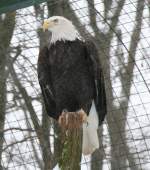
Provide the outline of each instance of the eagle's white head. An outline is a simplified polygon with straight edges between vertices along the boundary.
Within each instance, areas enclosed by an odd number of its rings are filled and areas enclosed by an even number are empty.
[[[51,43],[55,43],[57,41],[61,40],[66,41],[64,40],[74,41],[76,39],[80,39],[80,36],[74,25],[73,25],[71,21],[61,16],[53,16],[49,18],[45,20],[44,19],[43,28],[44,32],[46,30],[50,31],[52,33],[51,42]]]

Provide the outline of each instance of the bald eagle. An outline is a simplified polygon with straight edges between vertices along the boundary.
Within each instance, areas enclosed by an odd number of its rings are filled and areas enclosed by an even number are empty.
[[[107,112],[106,105],[106,100],[104,80],[103,74],[98,55],[98,52],[95,45],[92,41],[85,41],[79,34],[75,27],[71,21],[61,16],[54,16],[45,20],[43,26],[43,31],[47,30],[51,32],[51,38],[49,44],[40,50],[39,54],[38,63],[38,78],[42,93],[47,113],[49,116],[55,119],[61,124],[66,127],[71,123],[72,124],[71,120],[75,122],[83,125],[83,141],[82,150],[83,154],[90,154],[99,147],[98,135],[97,134],[98,125],[101,125],[104,119]],[[70,119],[69,113],[73,113]],[[88,116],[85,120],[85,113]]]

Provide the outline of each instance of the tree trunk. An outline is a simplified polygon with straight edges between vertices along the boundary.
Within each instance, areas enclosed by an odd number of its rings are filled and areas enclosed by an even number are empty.
[[[59,166],[61,169],[62,170],[80,170],[80,164],[82,148],[81,142],[82,144],[82,128],[80,129],[76,129],[64,131],[62,131],[62,142],[63,147],[61,156],[59,162]]]
[[[2,160],[2,151],[4,139],[4,134],[3,132],[4,128],[5,116],[5,112],[6,96],[6,84],[5,69],[5,59],[3,54],[1,50],[0,53],[0,57],[4,59],[0,61],[0,160]],[[2,169],[2,165],[0,163],[0,169]]]
[[[103,132],[103,128],[101,128],[103,127],[99,128],[98,132],[100,133],[98,133],[99,139],[99,143],[100,149],[97,149],[92,155],[91,170],[103,170],[103,163],[104,155],[103,142],[103,138],[102,134]]]
[[[112,145],[111,154],[112,152],[111,159],[112,157],[111,162],[112,170],[119,170],[127,168],[127,161],[129,162],[130,168],[134,170],[138,170],[138,166],[137,166],[133,156],[132,157],[130,152],[129,154],[129,147],[127,146],[126,139],[125,129],[128,107],[128,106],[130,91],[132,83],[133,75],[133,71],[135,64],[135,58],[136,50],[140,37],[142,23],[142,19],[144,7],[144,1],[138,0],[137,7],[136,16],[135,21],[136,19],[135,25],[131,39],[128,57],[128,65],[125,67],[126,71],[121,77],[121,81],[122,85],[128,83],[128,86],[124,89],[123,87],[122,90],[122,95],[126,97],[126,99],[120,102],[120,109],[115,108],[115,106],[113,106],[112,110],[114,110],[112,115],[114,123],[113,124],[111,120],[109,124],[108,122],[110,136],[111,138],[111,147]]]
[[[0,161],[2,160],[2,151],[4,139],[4,134],[3,132],[4,128],[6,103],[6,80],[7,78],[5,72],[6,74],[6,69],[5,71],[7,58],[9,51],[9,47],[10,43],[13,33],[15,25],[15,13],[7,13],[4,18],[3,20],[0,15]],[[0,170],[1,168],[2,170],[2,166],[0,162]]]
[[[43,105],[42,114],[42,121],[41,130],[42,136],[41,136],[39,141],[40,141],[41,148],[42,152],[42,154],[44,165],[44,170],[49,170],[53,168],[54,161],[53,160],[51,149],[50,142],[50,136],[49,138],[51,122],[49,120],[48,116],[45,112],[44,106]],[[48,37],[48,39],[47,38],[43,32],[42,30],[37,30],[38,35],[39,39],[39,51],[42,47],[43,49],[43,46],[47,45],[47,40],[50,40],[49,39]],[[44,17],[44,10],[39,6],[41,5],[36,5],[34,6],[37,22],[40,20],[42,22],[39,24],[42,24]]]

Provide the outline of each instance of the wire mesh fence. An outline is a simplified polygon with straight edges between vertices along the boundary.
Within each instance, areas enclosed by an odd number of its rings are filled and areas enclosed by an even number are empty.
[[[37,74],[37,59],[39,51],[49,40],[49,35],[42,32],[41,27],[44,19],[54,15],[63,15],[72,21],[82,36],[86,39],[90,39],[94,40],[99,50],[99,56],[104,70],[107,98],[108,113],[105,121],[99,129],[100,148],[92,155],[86,157],[82,156],[81,162],[75,162],[79,164],[82,170],[149,170],[150,166],[150,68],[150,62],[149,58],[150,52],[150,0],[102,0],[63,0],[59,1],[51,0],[46,1],[48,2],[0,15],[0,97],[0,158],[1,162],[0,169],[5,170],[39,170],[58,169],[58,161],[60,144],[57,136],[59,129],[56,124],[52,119],[48,118],[44,111],[40,88],[38,83]]]

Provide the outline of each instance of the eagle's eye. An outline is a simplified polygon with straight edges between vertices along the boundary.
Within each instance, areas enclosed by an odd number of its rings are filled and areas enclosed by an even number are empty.
[[[56,19],[52,20],[56,23],[58,23],[58,19]]]

